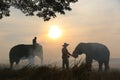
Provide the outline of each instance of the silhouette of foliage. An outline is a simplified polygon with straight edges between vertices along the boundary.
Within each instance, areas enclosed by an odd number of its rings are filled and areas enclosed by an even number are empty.
[[[0,0],[0,19],[1,19],[5,16],[10,16],[10,10],[9,10],[11,6],[16,8],[20,10],[27,16],[32,16],[37,15],[35,16],[41,17],[45,20],[43,21],[47,21],[51,19],[51,17],[55,18],[56,17],[56,13],[65,14],[65,10],[66,10],[70,11],[71,9],[70,4],[73,3],[77,2],[77,0]]]

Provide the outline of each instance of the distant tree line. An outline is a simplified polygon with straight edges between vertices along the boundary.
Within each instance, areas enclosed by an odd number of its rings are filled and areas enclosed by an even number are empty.
[[[71,9],[70,4],[73,3],[77,2],[77,0],[0,0],[0,19],[4,18],[5,17],[10,16],[10,8],[11,6],[20,10],[27,16],[35,16],[35,15],[39,17],[43,18],[44,21],[49,21],[52,17],[54,18],[56,17],[56,13],[65,14],[65,10],[66,10],[70,11]]]

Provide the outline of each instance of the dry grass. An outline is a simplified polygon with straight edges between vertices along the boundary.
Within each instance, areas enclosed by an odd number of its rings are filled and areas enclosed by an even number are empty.
[[[87,70],[90,68],[86,65],[84,64],[80,66],[75,65],[75,66],[69,69],[62,70],[61,68],[48,66],[39,66],[41,67],[35,66],[33,67],[27,66],[23,68],[18,70],[14,70],[14,69],[12,70],[4,68],[0,68],[0,80],[120,80],[120,71],[116,70],[112,70],[108,72],[103,72],[91,71]]]

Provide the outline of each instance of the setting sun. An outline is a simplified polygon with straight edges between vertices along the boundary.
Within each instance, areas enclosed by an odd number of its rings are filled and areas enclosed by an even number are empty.
[[[59,38],[61,35],[61,28],[60,30],[58,26],[51,26],[51,27],[48,34],[49,34],[49,37],[54,38],[52,39]]]

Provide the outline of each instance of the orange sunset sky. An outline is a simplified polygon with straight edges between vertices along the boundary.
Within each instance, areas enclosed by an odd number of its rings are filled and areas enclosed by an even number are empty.
[[[44,22],[42,18],[35,17],[28,17],[23,14],[22,13],[22,12],[12,7],[11,8],[11,15],[10,17],[6,17],[0,20],[0,63],[9,62],[9,51],[12,46],[19,44],[32,44],[32,40],[36,35],[38,38],[37,42],[41,44],[43,46],[44,52],[44,58],[47,62],[51,61],[52,62],[60,61],[61,59],[61,49],[64,42],[71,44],[67,47],[71,54],[72,52],[78,43],[83,42],[97,42],[105,44],[109,49],[111,53],[111,58],[120,58],[120,1],[118,0],[80,0],[74,4],[71,4],[72,10],[73,11],[66,11],[66,14],[64,15],[57,14],[57,17],[47,22]],[[49,34],[50,34],[49,31],[52,26],[57,26],[61,32],[61,35],[57,38],[51,38]]]

